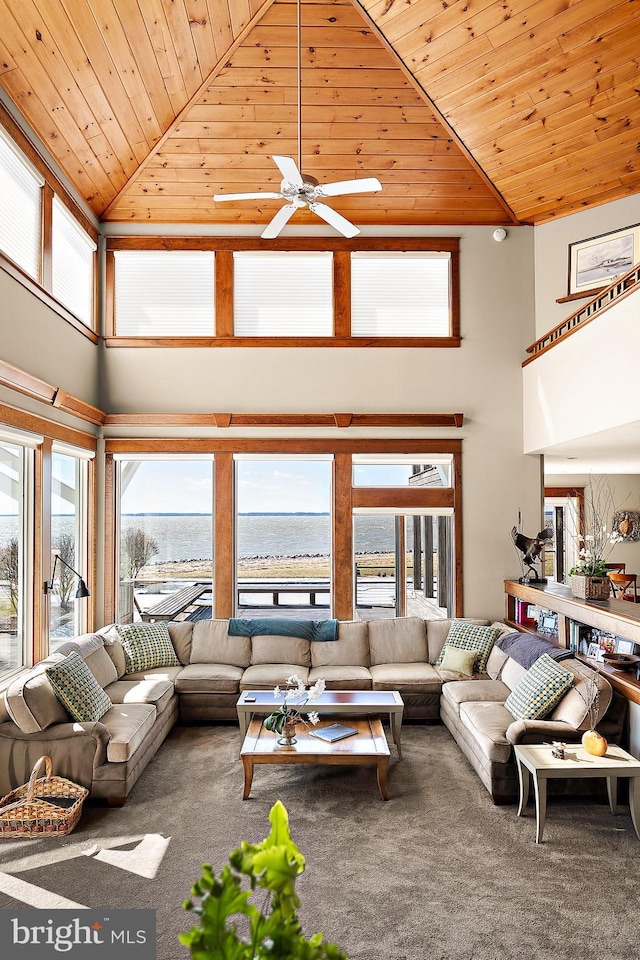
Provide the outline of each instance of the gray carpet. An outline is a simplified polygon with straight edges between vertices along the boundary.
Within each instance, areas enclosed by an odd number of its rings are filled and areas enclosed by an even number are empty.
[[[604,804],[551,798],[543,845],[535,845],[532,807],[526,819],[516,817],[515,807],[496,807],[443,726],[405,725],[403,732],[404,761],[390,763],[390,803],[380,801],[372,769],[329,767],[256,767],[251,800],[243,802],[238,727],[218,725],[175,729],[120,810],[86,805],[79,827],[67,839],[0,843],[0,908],[24,907],[13,884],[17,878],[44,899],[48,890],[90,907],[152,907],[158,910],[158,960],[187,960],[188,952],[177,943],[176,934],[192,925],[180,906],[206,859],[218,869],[241,839],[260,840],[268,833],[267,817],[272,802],[279,797],[289,809],[292,835],[307,858],[307,869],[300,880],[301,917],[307,936],[320,929],[354,960],[574,960],[635,960],[639,954],[635,919],[640,865],[640,848],[627,811],[615,819]],[[67,859],[72,854],[104,845],[132,851],[146,832],[171,838],[154,880],[145,878],[89,855]]]

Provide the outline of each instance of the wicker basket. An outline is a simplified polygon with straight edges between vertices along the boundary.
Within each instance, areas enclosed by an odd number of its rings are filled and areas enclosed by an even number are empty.
[[[607,576],[602,576],[598,577],[574,574],[570,576],[570,589],[573,596],[577,598],[593,600],[608,600],[610,595],[610,582]]]
[[[64,778],[52,775],[52,762],[50,757],[44,755],[35,763],[28,783],[16,788],[0,800],[0,838],[16,839],[40,836],[64,836],[71,832],[79,821],[84,800],[88,793],[87,789]],[[38,779],[37,774],[44,761],[45,767],[45,776]]]

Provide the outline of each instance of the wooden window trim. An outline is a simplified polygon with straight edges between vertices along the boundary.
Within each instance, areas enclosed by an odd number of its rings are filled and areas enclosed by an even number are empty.
[[[98,305],[95,293],[97,286],[97,258],[94,253],[94,296],[92,312],[93,326],[88,326],[55,298],[51,292],[52,270],[52,205],[54,195],[61,201],[89,237],[97,245],[101,234],[40,155],[2,104],[0,104],[0,123],[16,145],[46,181],[42,189],[40,277],[37,281],[26,273],[5,254],[0,251],[0,266],[8,273],[76,329],[97,344],[98,340],[97,329]]]
[[[116,521],[114,454],[128,454],[132,458],[145,453],[166,454],[211,453],[215,455],[214,514],[214,616],[225,618],[233,615],[234,609],[234,453],[266,453],[284,457],[307,453],[333,454],[332,594],[333,615],[342,620],[353,618],[353,509],[357,506],[370,507],[391,506],[401,511],[403,506],[440,508],[453,507],[452,532],[455,565],[452,571],[454,595],[453,607],[456,618],[463,616],[462,527],[462,478],[461,461],[462,441],[449,439],[391,440],[293,439],[251,438],[229,439],[197,438],[185,439],[165,438],[161,439],[114,439],[105,441],[105,611],[106,622],[114,620],[117,560],[115,553]],[[354,488],[352,482],[352,453],[401,454],[451,453],[453,457],[452,488]]]
[[[0,403],[0,423],[19,429],[42,435],[49,439],[59,441],[74,446],[93,451],[97,451],[97,438],[93,435],[50,421],[38,416]]]
[[[454,237],[394,238],[292,238],[264,241],[259,238],[177,237],[122,237],[107,239],[105,345],[109,348],[242,348],[265,347],[286,348],[295,347],[318,348],[460,348],[459,238]],[[175,251],[190,250],[215,252],[215,311],[216,335],[211,337],[118,336],[116,331],[114,285],[115,281],[114,252],[130,250],[154,250]],[[285,252],[333,252],[333,337],[240,337],[233,334],[233,252],[251,250]],[[376,250],[391,252],[433,251],[451,254],[450,297],[451,335],[443,337],[351,337],[351,274],[350,253]]]

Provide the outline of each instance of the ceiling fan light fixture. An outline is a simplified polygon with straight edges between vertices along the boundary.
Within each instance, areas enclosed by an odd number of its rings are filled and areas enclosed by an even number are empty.
[[[302,160],[302,101],[301,80],[302,58],[301,27],[301,0],[297,0],[297,138],[298,154],[297,161],[292,157],[281,155],[271,155],[282,176],[280,193],[260,192],[240,194],[216,194],[213,199],[217,202],[241,200],[258,200],[284,199],[288,203],[278,211],[261,234],[262,239],[273,239],[277,237],[297,209],[307,206],[312,212],[347,238],[360,234],[360,229],[327,205],[318,201],[326,198],[354,193],[375,192],[383,189],[380,181],[375,177],[321,184],[315,177],[301,172]]]

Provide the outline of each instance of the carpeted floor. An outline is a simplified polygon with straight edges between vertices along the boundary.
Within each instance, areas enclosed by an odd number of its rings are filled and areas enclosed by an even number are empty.
[[[177,933],[191,926],[191,917],[180,908],[204,860],[218,869],[242,839],[260,840],[268,833],[267,812],[278,797],[289,810],[292,834],[307,859],[307,869],[300,880],[301,918],[307,935],[319,930],[339,944],[351,960],[592,960],[635,960],[640,954],[636,924],[640,848],[627,811],[614,819],[605,805],[557,798],[550,799],[543,845],[535,845],[532,806],[526,819],[517,819],[515,807],[496,807],[443,726],[406,725],[403,729],[403,762],[392,759],[389,779],[391,802],[381,802],[372,769],[331,767],[256,767],[251,800],[243,802],[238,726],[176,727],[121,809],[86,806],[79,827],[67,839],[2,842],[0,850],[0,907],[52,906],[51,893],[90,907],[156,907],[159,960],[187,960],[189,953],[176,942]]]

